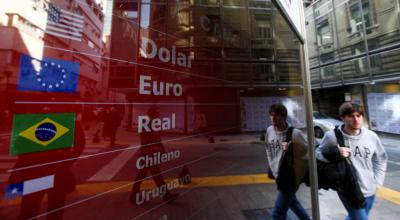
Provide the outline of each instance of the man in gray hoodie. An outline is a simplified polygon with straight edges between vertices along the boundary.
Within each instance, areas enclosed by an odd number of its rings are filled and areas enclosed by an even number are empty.
[[[294,185],[294,189],[279,189],[273,210],[273,220],[285,220],[287,212],[289,208],[302,220],[310,220],[310,218],[303,207],[297,199],[295,194],[308,168],[307,145],[307,141],[299,129],[293,129],[291,141],[287,142],[286,137],[290,127],[286,121],[287,117],[287,108],[281,103],[271,105],[269,109],[269,114],[272,124],[267,130],[265,135],[266,149],[270,169],[275,179],[279,179],[280,168],[281,160],[283,156],[284,152],[288,151],[289,144],[292,144],[293,150],[293,173],[289,174],[289,178],[282,180],[286,182],[284,184]]]
[[[319,146],[316,150],[316,159],[326,162],[330,162],[323,154],[325,148],[333,147],[337,146],[341,157],[345,158],[348,157],[354,166],[358,183],[365,198],[365,203],[363,208],[357,208],[352,204],[343,192],[337,192],[349,215],[345,219],[358,219],[363,220],[368,219],[368,215],[374,202],[376,192],[379,187],[383,185],[387,163],[387,155],[377,134],[366,128],[362,127],[364,110],[362,106],[348,102],[344,102],[339,109],[339,114],[344,124],[339,127],[339,128],[343,135],[346,147],[342,146],[338,146],[336,137],[334,131],[328,131],[323,138]]]

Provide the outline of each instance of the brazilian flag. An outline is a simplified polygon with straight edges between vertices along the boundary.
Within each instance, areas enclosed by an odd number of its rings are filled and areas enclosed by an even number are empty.
[[[69,147],[73,147],[74,137],[75,117],[75,113],[53,113],[49,114],[18,114],[14,115],[11,145],[10,148],[10,155],[16,155],[37,152],[57,149]]]

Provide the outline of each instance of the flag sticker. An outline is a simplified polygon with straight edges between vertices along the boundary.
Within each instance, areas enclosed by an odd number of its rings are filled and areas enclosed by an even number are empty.
[[[46,118],[29,128],[20,133],[19,135],[24,137],[43,146],[47,146],[48,145],[69,131],[69,129],[50,119],[50,118]]]
[[[74,137],[75,115],[74,113],[55,113],[51,114],[18,114],[14,115],[14,119],[10,152],[11,155],[16,155],[64,148],[73,146]]]
[[[35,91],[56,92],[60,92],[75,93],[77,90],[79,63],[62,60],[48,58],[44,58],[41,60],[22,54],[20,60],[19,82],[17,89],[20,91]]]
[[[51,176],[47,176],[33,179],[24,181],[22,182],[9,184],[6,188],[5,198],[8,199],[13,199],[17,197],[31,194],[37,192],[52,188],[54,187],[54,175],[49,175]]]
[[[12,183],[7,186],[5,196],[6,199],[12,199],[23,195],[23,183]]]
[[[84,18],[82,15],[65,10],[49,3],[48,2],[47,9],[48,15],[47,26],[45,31],[46,33],[57,37],[69,39],[77,41],[81,41],[82,37],[82,33],[84,24]]]

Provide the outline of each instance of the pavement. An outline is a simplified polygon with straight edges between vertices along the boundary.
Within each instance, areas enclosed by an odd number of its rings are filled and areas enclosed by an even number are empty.
[[[386,147],[399,147],[400,149],[400,135],[398,134],[393,134],[383,133],[377,132],[377,133],[381,140],[383,145]]]
[[[120,148],[109,147],[107,140],[102,140],[98,143],[92,143],[93,137],[93,132],[88,132],[86,137],[88,144],[82,156],[92,156],[118,150],[118,155],[103,163],[98,163],[100,160],[90,158],[76,164],[74,169],[81,169],[88,173],[85,177],[80,177],[75,191],[70,196],[72,202],[65,205],[64,219],[86,219],[90,218],[103,219],[154,219],[158,220],[177,219],[271,219],[271,213],[276,194],[276,186],[273,180],[269,179],[266,174],[265,156],[263,143],[259,141],[259,134],[225,134],[213,135],[215,143],[208,143],[210,135],[202,135],[186,138],[171,136],[162,137],[167,148],[181,149],[182,155],[187,155],[185,149],[190,149],[191,156],[196,157],[185,164],[190,168],[191,180],[189,184],[179,185],[172,191],[179,196],[171,201],[163,201],[156,198],[144,205],[132,207],[127,201],[126,196],[131,190],[132,182],[131,178],[126,178],[124,170],[132,171],[130,159],[133,153],[128,144],[139,143],[137,136],[133,136],[131,131],[120,128],[118,134]],[[399,219],[400,213],[400,192],[394,187],[386,185],[379,190],[373,209],[370,214],[370,219]],[[345,218],[346,212],[338,197],[334,191],[319,190],[319,207],[321,220],[336,220]],[[311,215],[311,202],[310,189],[302,184],[296,196]],[[379,134],[384,146],[396,150],[400,142],[400,138],[393,135]],[[8,208],[18,206],[22,200],[0,200],[0,218],[3,209],[12,217],[13,211]],[[6,174],[5,170],[13,167],[15,158],[0,154],[0,164],[1,174]],[[146,179],[143,185],[148,189],[155,188],[154,181]],[[297,219],[291,211],[288,215],[288,220]],[[197,158],[205,152],[210,153],[210,157]],[[167,175],[166,181],[174,181],[174,175]],[[168,172],[172,171],[182,165],[178,165],[163,171]],[[9,134],[2,133],[0,137],[9,138]],[[109,174],[111,169],[114,175],[108,176],[104,174]],[[3,177],[3,182],[7,181],[7,177]],[[97,167],[92,173],[88,171]]]

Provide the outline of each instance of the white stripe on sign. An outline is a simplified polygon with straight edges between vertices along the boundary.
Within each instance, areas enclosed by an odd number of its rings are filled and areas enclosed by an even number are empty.
[[[24,181],[23,186],[23,195],[27,195],[33,193],[44,190],[49,189],[54,187],[54,175],[49,175],[51,176],[47,176],[30,180]]]
[[[90,178],[89,177],[89,181],[106,181],[111,180],[126,163],[127,161],[131,159],[136,151],[131,149],[123,151],[109,163],[106,165],[94,175]]]

